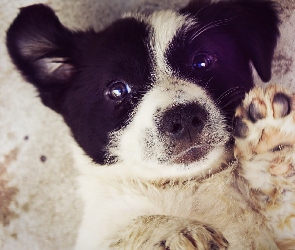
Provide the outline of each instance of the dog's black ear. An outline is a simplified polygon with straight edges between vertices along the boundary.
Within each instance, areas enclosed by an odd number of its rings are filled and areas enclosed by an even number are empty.
[[[75,34],[67,29],[61,24],[51,8],[41,4],[20,8],[20,12],[8,30],[6,40],[8,51],[14,63],[26,78],[29,81],[35,85],[41,94],[42,91],[64,89],[76,69],[72,60],[72,56],[75,52],[74,48]]]
[[[244,0],[226,1],[222,1],[213,3],[209,0],[194,0],[188,4],[185,8],[180,11],[183,13],[187,13],[194,16],[200,22],[205,25],[213,25],[219,23],[220,26],[222,22],[233,32],[242,49],[252,62],[258,74],[263,81],[269,81],[271,77],[271,69],[273,56],[279,34],[279,8],[278,4],[271,1]]]

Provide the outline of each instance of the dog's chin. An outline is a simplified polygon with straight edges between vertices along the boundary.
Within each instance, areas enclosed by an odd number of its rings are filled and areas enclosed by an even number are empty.
[[[171,163],[178,164],[182,164],[187,165],[198,161],[208,154],[212,148],[208,145],[201,145],[203,146],[198,146],[187,149],[178,154],[179,155],[174,156],[172,160],[171,159]]]

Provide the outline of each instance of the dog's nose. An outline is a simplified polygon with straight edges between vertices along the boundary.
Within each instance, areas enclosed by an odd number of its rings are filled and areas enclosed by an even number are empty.
[[[189,104],[185,104],[177,105],[165,111],[162,117],[159,128],[160,132],[172,139],[180,141],[185,141],[190,140],[192,143],[197,136],[201,133],[206,123],[207,117],[207,112],[199,104],[195,103],[191,103]]]

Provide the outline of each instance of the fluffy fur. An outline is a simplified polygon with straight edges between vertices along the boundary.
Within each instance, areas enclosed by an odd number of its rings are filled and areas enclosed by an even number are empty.
[[[247,188],[237,180],[236,162],[228,163],[231,158],[229,124],[228,119],[243,96],[253,85],[250,63],[252,62],[262,80],[269,80],[273,51],[276,44],[278,19],[272,2],[264,1],[260,2],[246,1],[211,3],[201,1],[193,2],[179,12],[173,11],[161,11],[146,15],[127,15],[101,32],[73,32],[63,26],[50,8],[42,5],[37,5],[22,9],[20,13],[7,32],[7,45],[12,60],[27,79],[35,85],[44,104],[61,114],[71,129],[74,137],[81,147],[97,164],[92,162],[78,147],[73,147],[81,175],[79,176],[80,192],[84,202],[84,212],[75,249],[215,249],[277,249],[276,243],[280,242],[261,215],[240,191]],[[230,93],[237,94],[236,89],[240,90],[237,100],[232,100]]]

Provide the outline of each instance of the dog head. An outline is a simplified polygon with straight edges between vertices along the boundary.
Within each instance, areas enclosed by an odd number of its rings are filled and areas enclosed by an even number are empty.
[[[278,17],[273,3],[268,1],[245,1],[209,3],[208,1],[194,1],[178,12],[169,10],[146,14],[127,15],[101,31],[72,31],[63,26],[50,8],[43,5],[34,5],[22,9],[7,32],[7,46],[12,60],[28,81],[36,87],[43,103],[62,115],[65,121],[71,129],[74,137],[86,153],[98,164],[112,164],[119,161],[131,166],[140,165],[160,169],[165,173],[168,166],[170,173],[208,171],[208,166],[218,166],[225,157],[225,144],[229,141],[228,122],[238,102],[253,85],[251,67],[252,63],[262,80],[269,81],[271,74],[271,63],[278,34]]]

